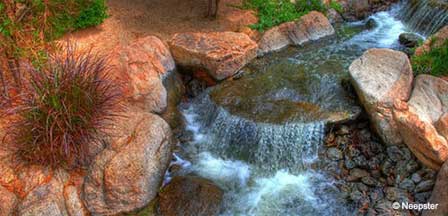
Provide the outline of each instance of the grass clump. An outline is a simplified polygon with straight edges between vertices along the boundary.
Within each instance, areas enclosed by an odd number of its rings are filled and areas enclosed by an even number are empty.
[[[439,46],[434,46],[434,38],[433,42],[430,46],[430,50],[425,52],[421,55],[414,55],[412,58],[412,63],[413,69],[415,74],[429,74],[435,76],[448,76],[448,40],[446,40]]]
[[[69,44],[68,48],[63,49],[63,53],[56,55],[49,55],[48,63],[41,69],[36,69],[29,67],[25,70],[29,80],[22,88],[21,94],[17,96],[13,105],[7,110],[7,114],[16,117],[8,128],[8,140],[12,141],[8,146],[12,150],[15,161],[19,163],[68,168],[80,167],[91,162],[92,146],[101,144],[101,137],[107,134],[110,122],[121,110],[121,89],[110,77],[107,59],[89,52],[77,52],[75,48]]]
[[[270,28],[278,25],[285,22],[293,21],[310,12],[311,11],[318,11],[324,13],[330,8],[334,8],[336,11],[341,12],[343,7],[338,3],[333,1],[328,5],[323,4],[321,0],[297,0],[295,4],[288,0],[245,0],[243,3],[243,8],[250,9],[257,11],[259,20],[258,24],[255,24],[250,27],[259,31],[263,31]]]

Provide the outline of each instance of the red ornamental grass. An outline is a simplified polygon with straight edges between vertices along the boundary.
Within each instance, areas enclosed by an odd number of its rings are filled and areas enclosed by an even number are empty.
[[[92,149],[95,149],[95,145],[100,145],[111,125],[111,120],[117,116],[121,110],[122,92],[120,86],[112,79],[108,65],[107,58],[88,52],[77,52],[76,48],[70,44],[63,50],[62,54],[50,56],[48,63],[43,69],[28,68],[26,71],[29,81],[23,88],[18,102],[7,111],[17,117],[9,127],[8,133],[10,137],[12,150],[15,160],[29,164],[34,164],[55,167],[71,168],[83,166],[91,162],[92,156]]]

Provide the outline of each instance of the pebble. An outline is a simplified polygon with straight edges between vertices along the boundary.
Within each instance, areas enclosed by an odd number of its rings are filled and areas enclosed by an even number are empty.
[[[361,181],[366,185],[374,187],[374,186],[378,186],[379,184],[377,180],[370,176],[366,176],[362,178]]]
[[[370,175],[367,171],[362,169],[356,168],[355,168],[350,171],[350,175],[347,177],[347,181],[357,181],[362,178],[366,176]]]
[[[435,183],[434,180],[426,180],[421,182],[415,187],[415,191],[416,193],[430,191],[432,189]]]
[[[399,185],[400,188],[403,189],[404,189],[411,192],[412,191],[414,190],[415,186],[415,185],[414,181],[408,178],[404,179]]]
[[[342,159],[343,157],[342,151],[337,148],[329,148],[327,151],[327,157],[331,160],[336,161]]]
[[[419,183],[422,179],[423,178],[419,175],[421,174],[415,173],[413,174],[412,174],[411,178],[414,183]]]

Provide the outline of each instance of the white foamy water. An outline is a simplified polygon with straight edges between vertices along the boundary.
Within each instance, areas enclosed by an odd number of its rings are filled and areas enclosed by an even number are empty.
[[[225,191],[222,215],[262,216],[291,215],[352,215],[356,214],[352,206],[340,197],[340,193],[335,186],[335,180],[324,172],[312,169],[310,165],[318,161],[318,148],[322,145],[325,131],[325,122],[320,121],[298,122],[291,121],[279,124],[262,123],[231,114],[223,108],[213,104],[207,96],[201,96],[190,103],[183,112],[187,125],[186,129],[193,134],[193,141],[182,145],[183,153],[189,157],[189,163],[177,156],[176,161],[182,165],[186,175],[197,175],[211,180]],[[336,61],[345,68],[366,49],[375,47],[388,48],[399,46],[397,40],[400,34],[409,30],[396,18],[401,6],[395,6],[390,11],[374,14],[370,18],[376,21],[377,27],[364,31],[343,42],[289,58],[295,64],[312,63],[312,69],[318,71],[324,68],[318,63]],[[323,89],[311,89],[316,95],[315,101],[326,100],[332,94],[321,93]],[[290,89],[283,89],[277,96],[289,99]],[[363,23],[359,22],[351,25],[360,25]]]

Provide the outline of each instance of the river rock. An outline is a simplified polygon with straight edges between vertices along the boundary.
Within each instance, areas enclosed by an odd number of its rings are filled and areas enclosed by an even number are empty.
[[[436,128],[440,135],[446,138],[448,138],[448,113],[446,113],[434,124]]]
[[[418,46],[419,42],[422,38],[416,34],[412,33],[403,33],[399,35],[399,42],[403,45],[409,48],[413,48],[417,46]]]
[[[431,47],[437,47],[441,46],[444,42],[444,41],[448,39],[448,26],[446,26],[442,28],[437,32],[426,40],[421,46],[416,49],[415,54],[416,55],[418,56],[423,54],[431,50]]]
[[[81,191],[78,189],[80,188],[73,185],[69,185],[64,188],[64,192],[65,204],[67,211],[70,216],[88,216],[89,214],[83,203],[83,202],[80,196]]]
[[[89,170],[84,182],[82,196],[89,211],[94,215],[110,215],[137,210],[145,206],[156,196],[161,184],[171,156],[171,131],[167,123],[158,116],[145,112],[138,111],[128,112],[127,118],[124,118],[122,122],[117,122],[116,127],[117,132],[112,141],[110,146],[104,150],[96,157]]]
[[[428,202],[434,204],[439,204],[437,208],[438,209],[430,210],[424,210],[422,214],[424,216],[434,216],[447,215],[448,213],[448,189],[447,191],[448,185],[448,162],[445,162],[439,171],[435,185],[431,196]]]
[[[257,45],[250,37],[243,33],[227,32],[212,32],[210,33],[181,33],[175,34],[169,43],[172,53],[177,64],[185,67],[189,67],[205,69],[215,80],[222,80],[234,75],[244,66],[249,62],[256,57]]]
[[[448,159],[448,145],[447,138],[440,134],[434,124],[438,122],[441,117],[448,111],[448,82],[442,79],[428,75],[419,75],[416,79],[414,89],[411,98],[408,103],[396,101],[394,113],[394,120],[398,123],[399,132],[410,149],[421,162],[431,168],[438,170],[443,163]]]
[[[209,216],[218,215],[223,197],[223,191],[217,186],[210,181],[199,177],[182,177],[178,176],[173,178],[171,182],[166,186],[163,189],[159,194],[160,212],[165,216]]]
[[[64,200],[63,190],[65,182],[68,180],[68,174],[64,171],[58,171],[51,179],[48,183],[39,186],[32,190],[21,202],[18,207],[18,214],[22,216],[68,216]]]
[[[259,56],[264,54],[282,49],[290,45],[302,45],[308,42],[313,41],[329,36],[334,35],[335,31],[329,20],[321,12],[313,11],[303,16],[298,20],[294,22],[290,22],[284,23],[265,32],[259,42]]]
[[[398,131],[398,127],[393,118],[392,112],[394,100],[408,101],[411,92],[413,77],[412,69],[407,54],[389,49],[370,49],[363,54],[363,56],[353,62],[349,69],[352,82],[362,104],[366,110],[376,131],[386,144],[398,144],[402,143],[402,139]]]
[[[175,69],[175,64],[170,52],[164,44],[159,38],[152,36],[148,36],[137,40],[126,46],[117,46],[112,53],[111,60],[112,71],[119,81],[123,83],[123,87],[125,94],[130,102],[136,105],[146,111],[160,113],[164,111],[167,105],[167,93],[162,81],[166,74]]]
[[[0,184],[0,216],[12,216],[18,201],[17,196],[13,193],[8,190],[2,186]]]

